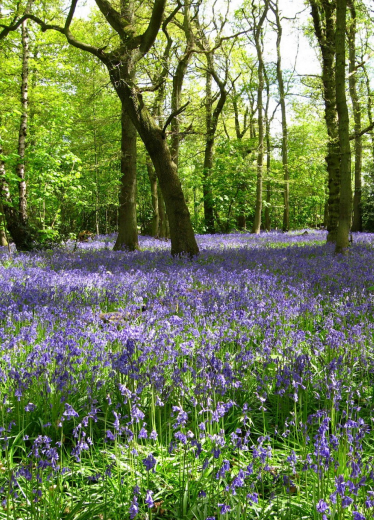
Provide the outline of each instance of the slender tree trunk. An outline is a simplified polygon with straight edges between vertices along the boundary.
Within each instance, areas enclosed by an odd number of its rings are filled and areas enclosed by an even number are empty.
[[[277,52],[277,79],[279,91],[281,111],[282,127],[282,161],[284,176],[284,191],[283,196],[284,200],[283,231],[286,232],[289,230],[289,179],[288,156],[288,134],[286,110],[285,95],[284,85],[281,61],[281,50],[282,28],[279,12],[279,7],[278,0],[276,0],[275,7],[272,9],[275,15],[277,31],[277,40],[276,44]]]
[[[200,25],[198,19],[195,20],[199,31],[201,41],[197,42],[200,48],[205,54],[207,62],[206,76],[205,77],[206,82],[205,103],[206,117],[205,121],[206,125],[206,135],[202,183],[203,187],[204,211],[204,220],[206,232],[211,234],[215,232],[215,217],[219,214],[215,211],[211,179],[211,172],[213,165],[213,154],[215,139],[219,118],[221,114],[227,98],[226,85],[228,74],[228,62],[226,59],[225,80],[221,81],[215,70],[214,63],[214,49],[212,50],[206,35]],[[213,111],[213,107],[214,101],[212,89],[212,84],[213,78],[219,90],[218,100]]]
[[[257,165],[256,199],[254,221],[252,229],[252,233],[259,234],[261,228],[262,206],[263,174],[264,146],[264,126],[263,103],[264,77],[263,44],[263,24],[269,8],[269,0],[265,0],[263,11],[257,24],[254,24],[254,40],[257,54],[258,64],[258,89],[257,98],[258,120],[258,142]]]
[[[211,234],[215,233],[214,216],[214,209],[213,194],[210,180],[211,172],[213,165],[213,152],[214,140],[208,137],[206,142],[205,149],[204,157],[203,176],[203,190],[204,210],[204,214],[205,228],[207,233]]]
[[[27,199],[25,173],[25,158],[27,130],[28,104],[28,92],[29,70],[29,45],[28,24],[28,20],[25,20],[22,24],[22,60],[21,99],[22,111],[20,121],[18,144],[18,159],[16,167],[16,173],[19,178],[19,206],[20,220],[23,226],[27,225]]]
[[[5,247],[9,245],[8,244],[5,231],[4,228],[1,228],[0,231],[0,245],[1,247]]]
[[[197,230],[199,223],[199,207],[198,209],[199,204],[198,201],[197,188],[195,185],[193,188],[193,192],[194,210],[194,221],[195,227]]]
[[[354,142],[355,152],[355,184],[353,204],[353,216],[352,231],[362,231],[362,211],[361,204],[362,182],[362,138],[359,134],[361,131],[361,105],[359,101],[357,90],[356,67],[356,12],[354,0],[350,0],[348,3],[351,15],[351,23],[348,32],[349,54],[349,88],[353,111],[355,138]]]
[[[270,178],[271,166],[271,146],[270,133],[271,121],[269,117],[270,91],[270,85],[267,74],[265,72],[264,79],[265,77],[267,98],[265,109],[266,140],[266,175],[267,179],[266,184],[266,189],[265,222],[265,229],[270,232],[271,229],[270,207],[271,203],[271,182]]]
[[[95,105],[94,107],[94,150],[95,172],[95,218],[96,234],[98,235],[100,234],[99,223],[99,183],[98,164],[98,160],[97,139],[96,122]]]
[[[136,209],[136,156],[137,152],[136,147],[136,138],[137,132],[124,106],[122,106],[121,121],[121,128],[122,132],[121,143],[121,182],[119,198],[119,230],[114,250],[120,250],[125,249],[130,251],[139,250]]]
[[[205,226],[206,232],[211,234],[215,232],[214,221],[213,195],[210,180],[211,172],[213,165],[213,158],[214,136],[212,125],[213,113],[212,76],[210,70],[212,66],[212,56],[207,55],[208,65],[208,69],[206,73],[206,86],[205,99],[206,121],[206,138],[203,169],[203,193]]]
[[[263,108],[264,73],[263,72],[264,65],[263,61],[261,44],[260,39],[260,34],[256,39],[256,45],[258,61],[258,95],[257,99],[258,111],[258,140],[257,163],[256,201],[255,206],[255,212],[254,221],[252,229],[252,233],[256,234],[260,234],[261,224],[262,205],[263,173],[264,147],[264,131]]]
[[[4,208],[2,203],[0,203],[0,210],[1,214],[0,219],[1,217],[0,226],[0,246],[4,246],[8,245],[6,238],[5,227],[6,226],[5,213]],[[4,196],[4,192],[3,185],[5,182],[5,165],[4,161],[0,158],[0,192],[1,198],[2,200]],[[2,152],[2,147],[0,142],[0,155]]]
[[[159,226],[160,222],[159,207],[158,193],[157,180],[157,176],[153,167],[152,161],[147,154],[146,162],[147,170],[150,183],[151,187],[152,209],[153,211],[151,232],[153,237],[159,238]]]
[[[369,122],[372,126],[373,123],[372,100],[373,93],[371,89],[370,83],[370,79],[367,72],[365,65],[363,65],[363,69],[365,77],[365,81],[367,94],[367,113],[369,121]],[[372,154],[372,159],[374,164],[374,133],[372,130],[371,134],[372,150],[371,148]]]
[[[194,38],[191,23],[191,4],[190,0],[185,0],[184,5],[184,11],[183,28],[186,38],[187,44],[183,55],[179,61],[173,79],[173,86],[171,100],[171,109],[172,113],[176,113],[181,107],[181,101],[184,78],[192,55],[194,44]],[[171,125],[171,142],[170,147],[172,159],[178,168],[179,156],[180,134],[180,122],[179,115],[173,118]]]
[[[339,222],[336,243],[336,253],[346,253],[349,243],[349,232],[351,227],[352,199],[351,172],[351,156],[349,136],[349,117],[345,89],[345,43],[346,21],[347,0],[337,0],[336,25],[336,61],[335,70],[336,78],[336,96],[339,126],[340,160],[341,184],[340,193]]]
[[[247,126],[247,120],[249,112],[248,106],[246,109],[244,115],[243,129],[241,129],[239,114],[239,110],[237,101],[238,97],[235,87],[235,82],[232,82],[232,86],[233,94],[232,100],[234,112],[235,129],[236,135],[237,140],[241,143],[244,136],[250,127],[251,121]],[[239,182],[238,186],[238,190],[241,194],[240,198],[238,202],[238,207],[237,226],[239,230],[246,230],[246,212],[247,192],[248,186],[245,178]],[[248,154],[248,153],[241,144],[240,146],[241,154],[243,161]]]
[[[327,130],[329,138],[326,160],[327,165],[329,193],[328,202],[327,242],[336,242],[339,215],[340,185],[340,155],[338,131],[338,120],[336,102],[336,91],[334,61],[335,59],[335,26],[334,15],[336,3],[329,0],[322,0],[321,5],[323,15],[321,20],[319,3],[315,0],[309,0],[312,8],[312,15],[315,33],[318,40],[322,55],[322,71],[323,93],[325,105],[325,118]]]
[[[9,245],[8,244],[8,243],[6,235],[6,222],[5,218],[3,205],[0,203],[0,246],[4,247]],[[0,177],[1,175],[1,169],[3,166],[2,167],[0,163]]]

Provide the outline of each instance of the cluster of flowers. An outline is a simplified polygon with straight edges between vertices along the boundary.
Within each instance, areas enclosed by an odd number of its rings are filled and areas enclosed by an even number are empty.
[[[80,245],[75,253],[64,250],[26,254],[0,253],[0,370],[1,402],[0,445],[3,455],[0,467],[0,499],[5,509],[50,510],[91,507],[80,495],[83,484],[98,494],[91,508],[110,505],[111,518],[133,518],[164,509],[177,518],[248,518],[252,513],[264,519],[278,514],[293,518],[345,519],[366,520],[374,516],[374,462],[370,453],[374,375],[373,334],[374,253],[371,235],[356,235],[349,256],[337,257],[330,246],[322,243],[326,234],[317,231],[306,236],[271,233],[257,237],[246,234],[198,237],[201,253],[197,259],[170,258],[167,243],[142,237],[142,252],[111,252],[108,236]]]

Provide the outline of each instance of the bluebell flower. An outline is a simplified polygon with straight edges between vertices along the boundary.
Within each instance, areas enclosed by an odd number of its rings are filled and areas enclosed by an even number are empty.
[[[152,497],[153,493],[153,491],[147,490],[146,495],[145,502],[149,508],[152,508],[154,506],[154,502]]]
[[[137,498],[134,494],[134,496],[129,509],[130,519],[132,520],[136,517],[139,512],[139,508]]]
[[[316,506],[317,512],[322,513],[330,512],[329,511],[328,505],[322,498],[317,504]]]
[[[154,473],[154,467],[155,467],[157,462],[152,453],[151,453],[144,459],[142,461],[145,467],[147,472],[151,471],[152,469]]]
[[[138,437],[140,439],[147,439],[148,435],[146,430],[143,426],[139,432]]]
[[[70,404],[66,403],[65,404],[65,410],[62,415],[68,419],[79,417],[79,415],[73,408]]]
[[[109,430],[107,430],[106,433],[106,438],[111,441],[115,441],[115,435]]]
[[[254,493],[247,494],[247,498],[250,503],[252,502],[254,503],[258,503],[258,494],[254,492]]]
[[[353,503],[353,499],[347,496],[343,496],[342,499],[342,507],[344,508],[348,507]]]

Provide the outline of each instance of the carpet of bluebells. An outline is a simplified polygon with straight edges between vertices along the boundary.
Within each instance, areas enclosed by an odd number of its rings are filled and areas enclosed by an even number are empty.
[[[104,520],[151,519],[222,520],[257,519],[368,520],[374,518],[374,313],[374,235],[355,235],[348,256],[334,256],[333,247],[326,245],[324,231],[307,234],[235,234],[198,237],[201,254],[194,260],[170,257],[169,243],[141,237],[141,252],[112,252],[114,236],[102,236],[87,244],[25,254],[0,249],[0,519],[97,519]]]

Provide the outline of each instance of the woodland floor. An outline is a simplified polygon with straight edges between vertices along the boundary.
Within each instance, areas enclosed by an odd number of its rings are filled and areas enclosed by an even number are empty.
[[[374,518],[374,437],[371,429],[374,418],[374,235],[355,233],[348,256],[335,256],[322,231],[282,233],[198,236],[200,255],[192,261],[184,258],[173,259],[169,253],[170,244],[141,236],[141,251],[133,253],[111,251],[115,236],[101,236],[91,242],[79,244],[73,253],[74,243],[55,250],[22,254],[0,250],[0,449],[0,518],[15,519],[81,520],[172,519],[259,519],[368,520]]]

